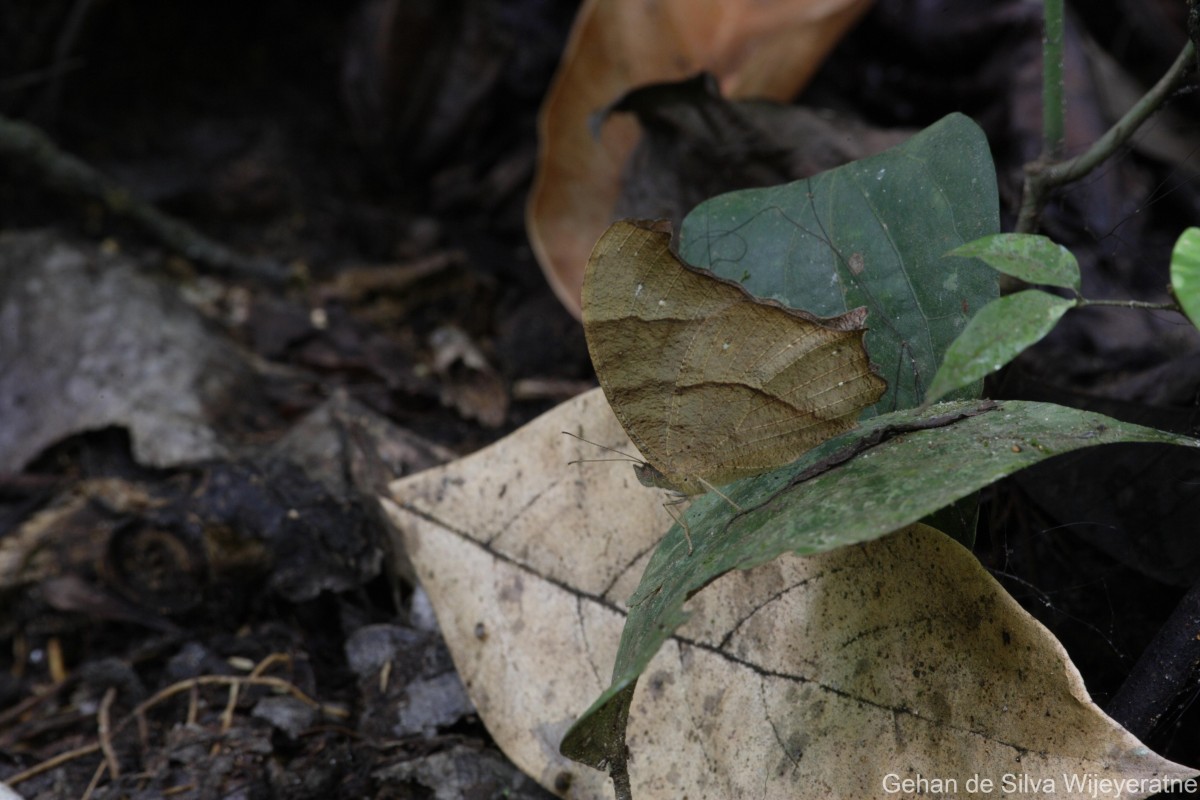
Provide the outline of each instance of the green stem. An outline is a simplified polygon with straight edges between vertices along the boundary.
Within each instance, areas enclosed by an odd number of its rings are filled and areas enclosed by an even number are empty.
[[[1045,179],[1053,186],[1059,186],[1082,178],[1108,158],[1130,139],[1136,131],[1163,103],[1187,75],[1196,51],[1194,43],[1189,40],[1170,69],[1147,94],[1140,99],[1125,115],[1084,153],[1074,158],[1050,166],[1044,171]]]
[[[1077,301],[1076,308],[1091,306],[1116,307],[1134,309],[1174,311],[1182,314],[1182,310],[1178,304],[1173,302],[1159,303],[1131,300],[1113,300],[1103,299],[1095,300],[1080,298]]]
[[[1044,0],[1043,77],[1043,159],[1048,162],[1061,158],[1065,144],[1065,115],[1063,93],[1063,59],[1064,19],[1063,0]]]
[[[1051,190],[1084,177],[1113,154],[1130,139],[1144,121],[1155,112],[1185,78],[1196,55],[1195,43],[1189,41],[1166,74],[1116,123],[1084,153],[1069,160],[1048,164],[1036,162],[1027,166],[1022,205],[1016,227],[1017,232],[1031,233],[1037,229],[1037,220],[1046,198]]]

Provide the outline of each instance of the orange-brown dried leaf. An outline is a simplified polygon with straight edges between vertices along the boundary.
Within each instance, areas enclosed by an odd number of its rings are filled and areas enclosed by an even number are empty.
[[[715,75],[726,97],[789,100],[805,85],[829,51],[871,3],[866,0],[587,0],[578,14],[558,73],[543,105],[539,121],[540,146],[538,167],[527,213],[527,226],[532,246],[547,279],[565,306],[578,316],[584,267],[592,245],[609,223],[619,192],[621,170],[640,136],[635,122],[626,118],[607,119],[596,137],[589,126],[590,119],[632,88],[652,82],[676,80],[704,70]]]

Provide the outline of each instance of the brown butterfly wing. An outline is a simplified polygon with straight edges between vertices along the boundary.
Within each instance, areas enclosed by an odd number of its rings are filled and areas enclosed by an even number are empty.
[[[877,400],[887,384],[872,371],[862,343],[864,308],[828,320],[751,297],[740,285],[686,266],[670,250],[670,231],[658,223],[624,221],[614,224],[597,243],[585,273],[583,296],[584,325],[593,364],[612,407],[636,446],[674,489],[694,495],[716,486],[788,463],[819,442],[854,427],[859,410]]]

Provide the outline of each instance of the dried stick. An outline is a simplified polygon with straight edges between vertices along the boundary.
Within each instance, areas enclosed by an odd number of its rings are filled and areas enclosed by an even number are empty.
[[[230,276],[260,280],[276,285],[285,283],[289,277],[289,269],[273,261],[243,257],[182,222],[135,198],[123,186],[104,175],[80,159],[60,149],[38,127],[0,115],[0,157],[18,166],[29,168],[49,187],[68,194],[84,196],[100,202],[110,213],[127,218],[167,248],[197,263]]]
[[[109,687],[106,692],[101,702],[97,713],[98,729],[98,740],[110,773],[114,779],[120,777],[120,766],[112,742],[110,716],[112,704],[116,696],[116,687]]]
[[[5,783],[10,786],[14,786],[20,783],[71,761],[100,751],[101,747],[97,741],[88,745],[66,751],[36,764],[23,771],[10,776],[5,779]]]
[[[1151,736],[1164,717],[1188,688],[1200,678],[1200,582],[1196,582],[1184,596],[1137,661],[1125,681],[1105,709],[1106,713],[1140,739],[1145,740]]]
[[[90,800],[104,775],[108,766],[108,762],[102,759],[97,766],[90,781],[79,800]]]
[[[68,61],[93,6],[94,0],[75,0],[53,49],[53,62],[50,68],[51,79],[45,95],[45,108],[48,119],[52,119],[57,113],[62,90],[62,77],[65,72],[63,68]]]
[[[321,703],[305,694],[300,688],[283,679],[266,676],[245,677],[220,675],[207,675],[180,681],[161,690],[137,706],[124,718],[114,726],[109,726],[110,736],[120,732],[132,721],[137,721],[140,725],[147,711],[175,695],[196,690],[199,686],[266,686],[288,693],[305,704],[327,715],[344,718],[350,716],[348,711]],[[99,740],[88,745],[58,754],[4,780],[9,786],[13,786],[73,760],[99,752],[106,755],[102,763],[107,765],[108,759],[102,744]]]

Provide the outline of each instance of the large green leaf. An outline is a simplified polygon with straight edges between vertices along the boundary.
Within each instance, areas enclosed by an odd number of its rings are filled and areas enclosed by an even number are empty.
[[[570,730],[562,744],[562,753],[576,760],[620,773],[625,759],[624,728],[634,684],[660,646],[687,617],[682,606],[689,597],[727,571],[755,567],[790,551],[806,555],[879,538],[1007,475],[1055,455],[1095,445],[1120,442],[1148,442],[1200,446],[1197,440],[1118,421],[1098,414],[1048,404],[1013,401],[961,401],[878,416],[856,430],[822,444],[793,465],[724,488],[728,501],[712,493],[699,498],[686,515],[695,550],[690,556],[681,526],[674,526],[658,547],[632,599],[610,686]]]
[[[942,256],[967,241],[998,232],[998,201],[994,167],[983,132],[967,117],[954,113],[887,152],[784,186],[734,192],[707,201],[692,211],[682,223],[680,253],[688,262],[741,282],[754,294],[823,315],[834,315],[864,304],[869,310],[867,348],[889,385],[888,393],[865,416],[919,405],[948,345],[962,331],[971,315],[998,295],[996,273],[976,259]],[[978,397],[978,384],[955,396]]]

